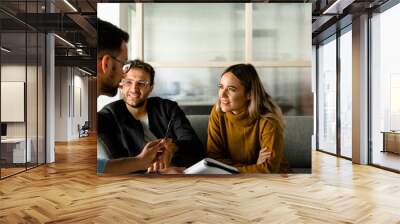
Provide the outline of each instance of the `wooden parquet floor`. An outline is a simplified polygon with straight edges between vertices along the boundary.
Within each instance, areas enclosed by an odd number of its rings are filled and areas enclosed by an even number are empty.
[[[198,177],[156,176],[147,177],[141,176],[96,176],[96,144],[94,136],[66,144],[56,144],[56,163],[36,168],[15,176],[0,181],[0,223],[180,223],[356,223],[400,223],[400,175],[368,166],[352,165],[351,162],[318,152],[313,152],[313,174],[290,175],[286,177],[278,175],[260,175],[232,177]]]
[[[14,168],[14,167],[9,168],[11,167],[3,168],[5,167],[1,168],[1,173],[2,177],[6,177],[20,172],[25,171],[25,167],[21,168],[23,167]]]

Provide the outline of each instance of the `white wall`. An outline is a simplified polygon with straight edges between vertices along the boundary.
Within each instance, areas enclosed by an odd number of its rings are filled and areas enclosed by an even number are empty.
[[[88,78],[86,77],[80,76],[83,74],[79,72],[79,71],[75,69],[74,74],[74,84],[73,82],[74,89],[72,99],[74,99],[73,105],[74,105],[72,116],[72,123],[71,128],[72,126],[71,133],[70,131],[71,138],[77,138],[79,134],[78,131],[78,127],[77,129],[78,123],[81,127],[83,125],[85,121],[88,121]]]
[[[45,93],[43,80],[44,76],[41,66],[33,66],[29,65],[27,66],[19,64],[6,64],[1,66],[1,75],[2,81],[19,82],[24,82],[26,86],[26,107],[25,102],[21,102],[24,104],[19,110],[20,113],[25,114],[26,110],[26,121],[18,122],[7,122],[7,138],[25,138],[25,134],[30,141],[31,145],[30,144],[32,159],[35,163],[37,158],[39,159],[38,163],[44,163],[44,153],[45,148],[44,135],[45,131],[44,130],[45,121],[44,114],[44,93]],[[17,113],[10,107],[1,107],[2,112],[11,113]],[[24,94],[24,90],[20,90],[20,94]],[[2,95],[2,98],[9,97],[5,95]]]
[[[69,100],[68,92],[68,76],[65,74],[68,74],[68,67],[55,67],[56,80],[55,85],[56,86],[55,90],[55,122],[56,126],[55,131],[55,141],[66,141],[67,137],[67,121],[65,117],[68,116],[68,103],[64,102]]]
[[[29,66],[26,68],[25,65],[2,65],[1,68],[1,80],[4,81],[13,81],[24,82],[26,83],[25,77],[26,73],[26,69],[27,69],[29,75],[33,70],[34,68],[33,66]],[[7,122],[7,136],[10,137],[25,137],[25,122]],[[28,98],[36,97],[36,89],[34,93],[27,93]],[[32,119],[29,115],[28,113],[28,120],[30,121]],[[8,110],[8,108],[1,108],[1,110]],[[28,99],[27,98],[28,102],[33,101],[29,99]]]
[[[78,137],[78,124],[83,125],[88,119],[88,78],[83,76],[83,73],[74,68],[68,67],[56,67],[56,83],[55,106],[56,131],[55,136],[55,141],[67,141],[79,138]]]
[[[4,81],[18,81],[25,82],[25,79],[26,69],[25,65],[2,65],[1,68],[1,80]],[[7,137],[17,137],[17,138],[21,137],[25,137],[25,122],[7,122]],[[1,110],[7,110],[7,108],[1,108]]]

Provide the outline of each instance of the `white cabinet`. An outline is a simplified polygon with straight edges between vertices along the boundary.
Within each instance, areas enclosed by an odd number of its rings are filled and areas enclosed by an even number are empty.
[[[12,163],[21,163],[30,162],[33,160],[31,159],[32,155],[31,152],[32,142],[30,138],[28,138],[25,143],[25,138],[9,138],[5,139],[2,139],[1,142],[2,151],[6,152],[7,151],[11,152],[8,155],[8,159],[5,160],[11,162],[11,153],[12,155]],[[27,143],[26,152],[25,149],[25,144]]]

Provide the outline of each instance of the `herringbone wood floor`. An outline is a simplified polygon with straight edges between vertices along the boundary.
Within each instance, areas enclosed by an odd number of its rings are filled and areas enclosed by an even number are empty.
[[[351,165],[351,162],[318,152],[313,152],[313,175],[291,175],[284,177],[277,175],[226,177],[190,177],[184,178],[171,176],[167,177],[140,177],[124,176],[114,177],[97,176],[95,171],[96,151],[95,137],[91,137],[66,144],[56,144],[56,163],[40,167],[0,181],[0,223],[173,223],[344,223],[400,223],[400,175],[368,166]]]

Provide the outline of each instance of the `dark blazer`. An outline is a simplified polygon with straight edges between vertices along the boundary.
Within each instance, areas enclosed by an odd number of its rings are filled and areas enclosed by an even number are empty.
[[[195,133],[184,113],[175,102],[157,97],[152,97],[147,99],[147,110],[150,130],[158,138],[164,138],[169,121],[173,117],[174,121],[168,137],[173,139],[178,148],[171,162],[173,166],[190,166],[204,158],[205,154],[202,144],[198,137]],[[117,158],[133,156],[137,156],[141,152],[145,145],[143,128],[140,121],[136,120],[129,112],[123,100],[119,100],[106,105],[103,109],[97,113],[98,125],[98,136],[103,141],[109,152],[111,158]]]

